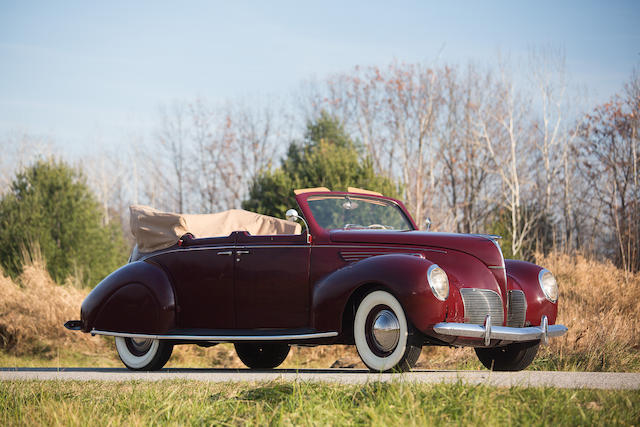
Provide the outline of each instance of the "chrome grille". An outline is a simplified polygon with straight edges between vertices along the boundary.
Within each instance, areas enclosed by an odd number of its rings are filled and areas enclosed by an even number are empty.
[[[464,317],[466,323],[483,325],[486,315],[491,315],[492,325],[502,325],[504,320],[504,316],[502,300],[499,294],[494,291],[485,289],[464,288],[460,290],[462,296],[464,307]]]
[[[508,292],[508,305],[507,326],[514,327],[524,327],[525,323],[526,313],[527,306],[525,296],[523,291],[519,290],[512,290]]]

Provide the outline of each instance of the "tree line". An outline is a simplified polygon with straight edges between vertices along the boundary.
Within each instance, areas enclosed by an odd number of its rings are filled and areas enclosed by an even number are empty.
[[[308,84],[289,102],[278,108],[234,103],[212,105],[201,99],[174,103],[162,110],[156,132],[123,152],[82,161],[102,213],[104,223],[119,220],[127,235],[128,203],[146,203],[161,209],[196,213],[243,207],[277,215],[292,204],[291,193],[294,187],[323,185],[341,191],[349,185],[378,188],[403,200],[419,225],[429,217],[434,231],[501,234],[504,256],[528,259],[536,252],[575,251],[608,258],[627,270],[640,270],[640,188],[638,184],[640,92],[640,74],[633,73],[624,87],[607,102],[582,112],[566,72],[562,52],[532,49],[526,63],[526,73],[516,73],[506,60],[494,66],[409,64],[394,62],[384,67],[358,67]]]

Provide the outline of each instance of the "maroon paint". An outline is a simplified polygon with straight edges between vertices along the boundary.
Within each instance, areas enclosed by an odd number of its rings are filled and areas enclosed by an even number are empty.
[[[519,289],[524,292],[527,302],[526,322],[531,325],[539,325],[542,316],[546,315],[550,324],[555,324],[557,315],[557,303],[552,303],[547,300],[538,282],[538,275],[542,267],[528,262],[516,260],[506,260],[508,279],[514,289]]]
[[[307,242],[305,235],[252,236],[246,233],[239,233],[237,243],[235,270],[235,292],[236,328],[242,329],[265,328],[303,328],[309,326],[309,264],[310,246]]]
[[[94,329],[121,332],[156,333],[165,333],[175,327],[175,300],[172,286],[163,270],[157,266],[146,262],[138,261],[126,265],[115,271],[98,284],[84,300],[81,307],[81,314],[82,330],[87,333]]]
[[[319,281],[314,288],[312,312],[314,316],[313,326],[319,330],[331,330],[340,331],[342,319],[343,310],[349,298],[358,287],[365,285],[373,285],[387,290],[395,296],[404,308],[412,323],[419,329],[425,329],[429,325],[442,321],[446,311],[446,305],[437,300],[429,288],[426,277],[427,270],[432,263],[416,256],[397,254],[389,254],[369,258],[358,262],[349,267],[340,269]]]
[[[546,300],[537,282],[539,266],[519,261],[506,261],[508,281],[504,284],[504,270],[487,266],[501,267],[501,254],[491,240],[483,236],[420,232],[328,231],[320,228],[313,218],[306,200],[310,196],[328,194],[317,192],[295,196],[314,238],[309,246],[305,234],[293,236],[251,236],[244,232],[235,232],[226,237],[186,240],[182,246],[151,254],[112,273],[93,290],[82,304],[82,327],[86,333],[93,328],[110,331],[167,334],[173,329],[284,329],[309,328],[322,332],[331,331],[342,332],[342,319],[350,297],[362,286],[374,286],[386,288],[398,298],[411,322],[424,333],[432,334],[432,326],[440,321],[464,322],[464,309],[459,290],[464,287],[490,289],[500,293],[505,304],[507,289],[521,289],[526,293],[528,307],[526,320],[536,326],[544,313],[552,325],[556,321],[557,305]],[[426,271],[435,262],[448,273],[451,294],[445,303],[434,298],[427,281]],[[399,205],[413,226],[417,228],[401,202],[383,198]],[[370,257],[360,260],[355,252],[369,252]],[[316,341],[327,344],[334,339]],[[231,255],[218,254],[230,251]]]
[[[185,247],[168,252],[160,253],[147,259],[159,264],[166,270],[175,288],[177,308],[177,326],[182,329],[195,328],[204,328],[223,329],[235,327],[234,296],[234,257],[230,255],[219,255],[220,252],[233,252],[234,245],[236,238],[236,232],[227,237],[191,240]]]

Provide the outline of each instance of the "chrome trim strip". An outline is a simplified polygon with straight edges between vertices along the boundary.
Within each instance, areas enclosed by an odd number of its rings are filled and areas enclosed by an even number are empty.
[[[158,255],[172,253],[182,253],[190,251],[215,250],[234,249],[242,249],[249,248],[253,249],[268,248],[299,248],[303,247],[308,248],[327,248],[348,249],[352,248],[361,250],[376,249],[386,249],[416,251],[429,252],[436,252],[446,254],[446,250],[433,249],[429,248],[422,248],[418,246],[409,247],[403,246],[377,246],[364,244],[360,245],[309,245],[305,244],[295,245],[289,245],[285,244],[281,245],[273,244],[258,245],[258,244],[249,245],[237,244],[238,245],[217,246],[213,245],[209,246],[204,246],[184,247],[168,250],[142,254],[138,260],[139,261]]]
[[[490,339],[519,342],[540,340],[545,341],[545,336],[548,338],[558,337],[566,333],[568,330],[567,326],[557,324],[553,325],[544,324],[544,320],[542,320],[543,325],[520,328],[507,327],[501,326],[492,326],[488,334],[485,327],[480,325],[461,323],[454,323],[442,322],[435,325],[433,329],[437,334],[450,336],[480,338],[486,340],[489,334]]]
[[[419,257],[424,259],[426,257],[421,253],[416,252],[410,253],[412,252],[384,251],[371,251],[367,252],[357,251],[340,251],[339,254],[342,259],[347,262],[360,261],[371,257],[385,255],[407,255],[412,256]]]
[[[333,337],[338,335],[338,332],[327,332],[304,334],[282,335],[269,335],[265,336],[261,335],[245,336],[226,336],[222,335],[216,336],[184,335],[161,335],[147,334],[125,333],[97,330],[93,329],[90,333],[93,335],[99,335],[145,339],[160,339],[183,340],[206,341],[228,342],[231,341],[275,341],[312,339]]]
[[[418,245],[409,247],[405,246],[393,246],[373,245],[363,244],[361,245],[312,245],[311,248],[324,248],[357,249],[363,251],[371,249],[387,249],[400,250],[417,251],[436,252],[446,254],[448,251],[444,250],[428,248],[423,248]]]
[[[488,266],[489,269],[505,269],[505,267],[503,266]]]
[[[501,257],[502,266],[501,264],[502,269],[504,269],[504,281],[505,291],[508,285],[507,282],[507,277],[505,260],[500,245],[497,240],[502,237],[501,236],[491,235],[489,236],[484,236],[488,239],[495,245],[498,250]],[[491,266],[488,268],[492,268]]]

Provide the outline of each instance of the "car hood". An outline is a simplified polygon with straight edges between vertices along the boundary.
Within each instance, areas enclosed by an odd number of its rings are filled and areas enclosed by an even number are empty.
[[[330,239],[334,242],[379,244],[417,246],[438,249],[460,251],[476,257],[489,266],[503,266],[503,257],[493,238],[487,235],[480,235],[415,231],[380,231],[358,230],[335,230],[330,232]]]

